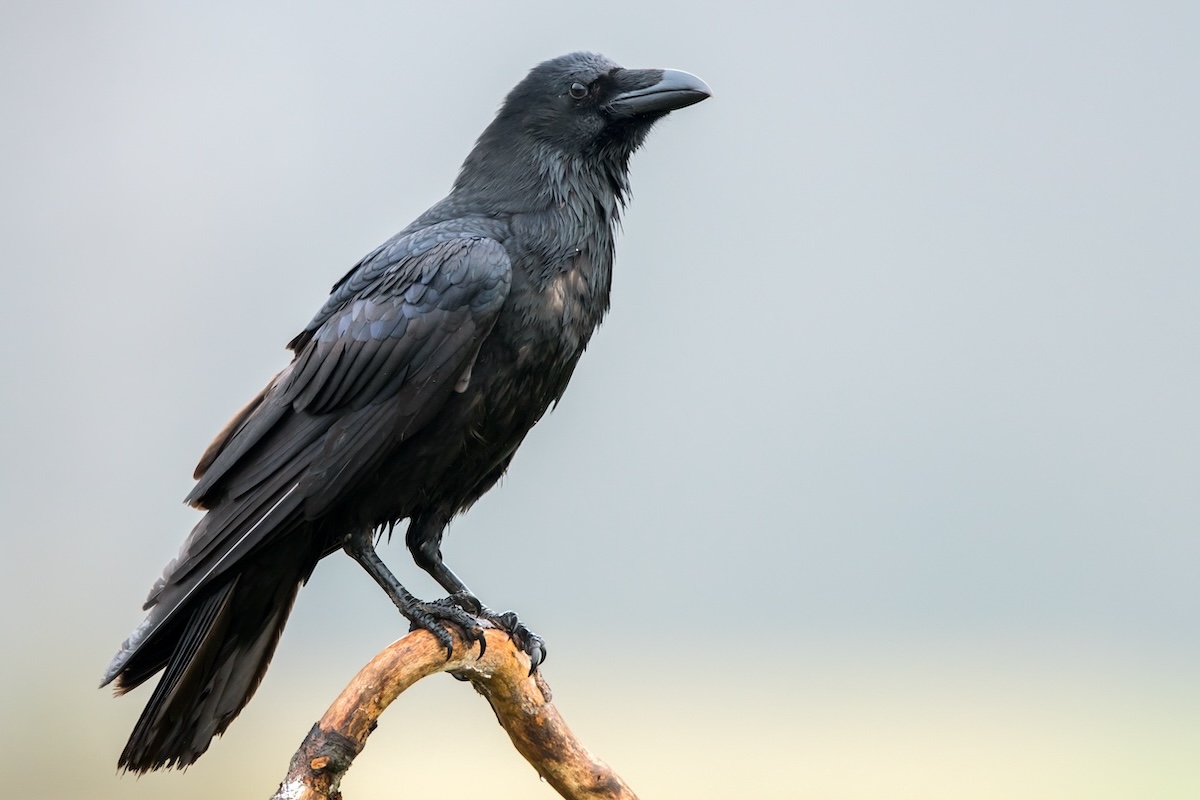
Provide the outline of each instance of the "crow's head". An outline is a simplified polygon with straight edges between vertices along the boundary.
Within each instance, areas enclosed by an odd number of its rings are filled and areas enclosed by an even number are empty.
[[[484,131],[460,174],[459,185],[483,178],[490,184],[503,172],[511,182],[517,172],[553,173],[552,163],[561,159],[594,163],[623,173],[630,155],[642,142],[652,125],[670,112],[699,102],[710,96],[711,90],[702,80],[686,72],[664,69],[626,69],[596,53],[577,52],[546,61],[536,67],[510,91],[492,124]]]
[[[640,144],[653,123],[671,111],[697,103],[710,96],[711,90],[702,80],[686,72],[658,69],[632,70],[623,68],[599,54],[582,52],[571,54],[547,61],[534,68],[508,95],[497,117],[496,125],[514,129],[563,150],[586,153],[613,146],[633,150]]]

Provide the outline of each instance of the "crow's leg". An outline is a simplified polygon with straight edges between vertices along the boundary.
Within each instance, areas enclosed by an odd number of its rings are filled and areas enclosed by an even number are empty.
[[[383,589],[399,610],[411,624],[411,629],[422,628],[432,633],[447,652],[447,659],[452,655],[453,640],[443,623],[452,623],[460,627],[468,642],[477,642],[481,649],[481,656],[486,644],[482,629],[477,618],[455,603],[443,602],[423,602],[408,592],[378,556],[374,546],[374,532],[370,528],[350,534],[344,545],[344,549]]]
[[[406,544],[416,564],[430,575],[450,594],[453,599],[461,601],[466,606],[474,606],[472,610],[477,611],[482,607],[478,600],[458,576],[444,564],[440,549],[442,537],[446,522],[425,517],[418,517],[411,520],[406,533]]]
[[[546,658],[545,641],[523,624],[514,612],[497,613],[484,606],[456,574],[445,565],[440,549],[440,545],[446,521],[428,517],[414,517],[410,522],[406,535],[406,543],[416,564],[434,578],[450,595],[446,602],[459,607],[494,627],[506,632],[519,648],[527,654],[531,661],[532,669],[536,669]]]

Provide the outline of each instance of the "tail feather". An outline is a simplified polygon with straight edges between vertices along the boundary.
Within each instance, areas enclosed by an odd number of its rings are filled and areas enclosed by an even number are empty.
[[[315,558],[283,564],[276,561],[264,568],[243,570],[203,597],[190,601],[191,609],[181,609],[181,623],[155,630],[150,641],[124,664],[117,678],[117,691],[126,691],[164,666],[164,672],[134,728],[119,761],[119,767],[139,773],[165,767],[185,767],[196,761],[207,749],[213,738],[223,733],[253,695],[261,681],[278,642],[300,585],[306,580],[316,562]],[[164,660],[163,655],[169,645],[171,654]],[[265,573],[270,580],[255,580]]]

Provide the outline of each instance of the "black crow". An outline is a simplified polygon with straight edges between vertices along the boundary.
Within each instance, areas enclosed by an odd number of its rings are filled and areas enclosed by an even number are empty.
[[[187,502],[206,512],[149,593],[146,618],[121,647],[103,678],[123,693],[164,671],[119,759],[120,767],[138,772],[192,764],[245,706],[263,677],[297,592],[322,557],[344,548],[381,585],[413,627],[429,629],[450,651],[449,623],[483,646],[481,620],[509,631],[537,665],[544,657],[543,643],[511,614],[497,614],[482,606],[441,558],[440,544],[446,524],[498,482],[528,431],[559,398],[609,302],[614,230],[628,193],[627,163],[658,118],[710,96],[706,83],[680,70],[627,70],[598,54],[574,53],[542,63],[513,89],[466,159],[449,195],[354,266],[334,287],[316,317],[288,344],[295,358],[218,433],[199,463]],[[375,536],[407,518],[406,544],[416,560],[451,596],[425,603],[405,590],[374,553]]]

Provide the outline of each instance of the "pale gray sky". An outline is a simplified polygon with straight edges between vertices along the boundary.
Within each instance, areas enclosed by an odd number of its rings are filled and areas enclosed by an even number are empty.
[[[606,730],[635,712],[588,686],[597,663],[612,664],[633,684],[680,667],[736,707],[736,675],[786,684],[786,721],[759,707],[745,746],[803,755],[829,743],[808,687],[826,669],[830,720],[854,719],[853,766],[824,758],[782,778],[760,768],[758,797],[989,797],[971,777],[1008,796],[1094,799],[1130,786],[1142,797],[1196,797],[1200,768],[1174,756],[1199,749],[1200,422],[1200,6],[1190,3],[632,3],[158,3],[50,4],[17,1],[0,8],[0,229],[5,257],[0,448],[0,494],[7,533],[0,577],[6,657],[0,667],[0,711],[13,735],[35,714],[49,741],[4,738],[6,781],[17,764],[72,763],[93,796],[187,796],[226,778],[255,724],[279,749],[236,769],[245,792],[270,792],[304,731],[355,668],[403,629],[387,601],[348,559],[327,559],[303,593],[263,690],[225,739],[185,776],[116,779],[114,762],[146,693],[115,702],[93,687],[113,650],[137,621],[143,595],[196,519],[180,502],[208,439],[287,359],[283,347],[351,264],[445,193],[462,159],[506,92],[536,61],[575,49],[596,49],[629,66],[686,68],[711,84],[716,96],[661,123],[633,164],[634,195],[618,247],[613,308],[559,408],[531,434],[503,485],[450,529],[447,560],[490,605],[515,609],[549,641],[548,677]],[[921,711],[989,698],[998,684],[1039,705],[978,749],[1011,764],[1036,763],[995,747],[1045,725],[1061,771],[1016,768],[998,785],[986,755],[957,783],[940,772],[891,773],[879,791],[854,783],[913,732],[889,728],[877,709],[925,697],[895,676],[933,666],[963,697],[932,690]],[[939,726],[904,763],[945,758],[939,744],[976,732],[983,710]],[[397,542],[382,553],[419,595],[435,593]],[[709,744],[736,727],[695,711],[687,730]],[[75,795],[34,769],[22,771],[32,796]],[[648,766],[641,779],[669,798],[681,780]],[[730,796],[715,774],[679,797]],[[731,637],[727,662],[702,653],[711,634]],[[677,735],[643,721],[643,751]],[[809,682],[782,674],[775,658],[794,659]],[[1109,724],[1113,734],[1100,745],[1077,733]],[[414,736],[426,729],[428,709],[402,723]],[[513,796],[527,796],[528,769],[516,768]],[[272,728],[285,706],[301,724]],[[1105,688],[1065,701],[1081,682]],[[636,713],[662,713],[651,694]],[[755,657],[774,653],[767,678]]]

